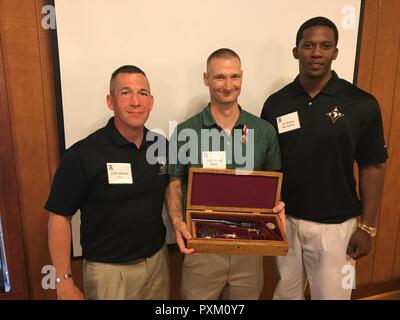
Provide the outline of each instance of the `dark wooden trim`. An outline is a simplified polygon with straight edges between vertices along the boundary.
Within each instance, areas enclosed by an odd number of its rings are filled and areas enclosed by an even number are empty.
[[[59,151],[60,157],[64,154],[66,150],[65,143],[65,135],[64,124],[62,95],[61,84],[60,66],[59,57],[58,37],[57,30],[57,25],[55,29],[50,31],[51,35],[51,47],[53,63],[53,71],[55,94],[56,105],[57,129],[58,137]],[[48,3],[54,7],[55,7],[54,0],[52,0]]]
[[[356,53],[354,70],[353,79],[353,84],[357,85],[359,67],[361,50],[361,46],[363,35],[364,18],[365,10],[365,0],[361,0],[361,4],[360,11],[358,31]]]
[[[0,300],[28,300],[28,293],[25,291],[16,291],[16,292],[1,294],[0,295]]]
[[[398,290],[400,289],[400,278],[396,279],[392,279],[387,281],[370,284],[364,285],[357,288],[353,290],[352,297],[353,301],[355,299],[359,299],[375,295],[393,291]]]
[[[7,259],[8,269],[10,276],[11,292],[6,294],[1,294],[0,299],[28,299],[29,295],[28,293],[26,269],[24,255],[22,230],[20,216],[20,212],[14,150],[13,149],[13,140],[10,121],[9,106],[7,96],[6,81],[4,73],[4,68],[1,41],[0,37],[0,135],[1,139],[0,148],[0,211],[3,228],[6,255]]]

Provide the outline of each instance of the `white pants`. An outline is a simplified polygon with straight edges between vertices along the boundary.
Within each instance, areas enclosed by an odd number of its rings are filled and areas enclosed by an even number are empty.
[[[353,259],[347,260],[346,253],[350,238],[357,228],[357,218],[350,219],[340,224],[323,224],[287,216],[287,232],[289,244],[289,250],[287,256],[277,257],[275,259],[278,282],[274,294],[273,299],[280,300],[284,299],[289,300],[299,300],[304,299],[304,291],[308,281],[312,300],[347,300],[351,298],[352,287],[355,286],[355,262]]]

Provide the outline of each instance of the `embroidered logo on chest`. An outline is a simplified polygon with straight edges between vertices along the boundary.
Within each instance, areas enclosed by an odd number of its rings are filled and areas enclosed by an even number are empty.
[[[337,106],[335,106],[333,110],[330,112],[326,113],[326,114],[331,120],[333,124],[340,118],[345,116],[343,115],[345,114],[343,114],[339,111]]]

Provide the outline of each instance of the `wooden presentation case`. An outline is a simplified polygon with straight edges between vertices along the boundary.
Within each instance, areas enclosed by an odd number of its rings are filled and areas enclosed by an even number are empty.
[[[189,173],[186,212],[186,221],[189,229],[192,234],[192,239],[188,240],[188,248],[194,248],[196,253],[214,253],[248,255],[281,256],[287,254],[288,248],[288,241],[281,222],[277,214],[273,213],[272,208],[279,202],[282,182],[282,173],[265,171],[251,171],[223,169],[190,168]]]

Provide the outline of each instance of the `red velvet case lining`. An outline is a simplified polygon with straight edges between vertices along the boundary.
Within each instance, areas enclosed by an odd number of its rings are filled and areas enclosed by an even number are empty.
[[[203,173],[195,172],[192,177],[191,200],[190,206],[226,207],[259,208],[272,209],[275,205],[275,199],[277,191],[278,181],[278,177],[265,176],[239,175],[208,173]]]
[[[232,215],[226,214],[212,214],[192,213],[191,219],[226,220],[236,222],[255,222],[260,233],[256,233],[251,231],[252,228],[241,227],[237,227],[226,224],[209,222],[194,221],[196,232],[193,237],[202,238],[198,231],[202,228],[216,229],[216,235],[211,238],[218,239],[227,239],[226,234],[236,234],[236,239],[257,240],[284,240],[278,226],[275,216],[263,216],[257,215],[257,216],[249,214],[245,216]],[[272,230],[267,227],[267,223],[274,223],[276,227]]]

